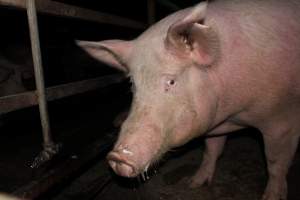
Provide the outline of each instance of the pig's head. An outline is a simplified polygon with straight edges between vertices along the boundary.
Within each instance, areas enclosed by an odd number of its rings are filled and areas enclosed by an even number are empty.
[[[133,101],[130,114],[123,124],[118,140],[113,149],[108,155],[109,164],[117,174],[127,177],[133,177],[144,171],[164,153],[170,148],[181,145],[211,128],[216,113],[217,103],[214,85],[214,73],[210,72],[218,56],[218,43],[217,34],[208,26],[204,24],[205,20],[206,3],[201,3],[195,7],[187,9],[174,14],[164,19],[149,29],[136,39],[132,41],[111,40],[98,42],[79,41],[79,45],[95,58],[127,73],[132,82]]]

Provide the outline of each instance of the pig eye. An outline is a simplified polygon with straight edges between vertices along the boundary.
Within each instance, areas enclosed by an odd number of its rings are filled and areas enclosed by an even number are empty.
[[[176,80],[174,78],[170,78],[170,77],[165,80],[164,88],[165,92],[167,92],[173,88],[176,84]]]
[[[168,80],[167,83],[167,84],[171,86],[175,85],[175,80],[171,79],[172,80]]]

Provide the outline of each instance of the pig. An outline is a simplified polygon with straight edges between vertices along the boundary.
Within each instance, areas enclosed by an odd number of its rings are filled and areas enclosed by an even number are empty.
[[[117,175],[128,177],[134,177],[148,170],[149,166],[158,161],[163,154],[170,149],[181,145],[199,136],[206,136],[204,156],[200,168],[190,182],[193,188],[212,181],[217,161],[222,152],[226,139],[226,133],[249,127],[255,127],[262,133],[268,172],[268,181],[262,199],[267,200],[287,199],[287,184],[286,177],[298,144],[300,132],[300,22],[300,3],[296,0],[279,1],[275,0],[217,0],[210,2],[201,2],[193,7],[187,8],[170,15],[152,26],[134,40],[128,41],[121,40],[91,41],[77,41],[78,45],[97,60],[123,71],[132,81],[133,100],[129,115],[122,125],[118,139],[113,149],[107,156],[108,162]]]

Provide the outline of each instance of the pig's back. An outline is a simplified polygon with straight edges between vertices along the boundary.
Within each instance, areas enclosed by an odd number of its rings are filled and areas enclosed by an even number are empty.
[[[278,113],[289,108],[300,107],[300,34],[300,3],[296,1],[258,0],[249,1],[243,0],[220,0],[211,2],[208,8],[208,20],[217,30],[220,37],[222,53],[220,64],[220,75],[228,85],[226,87],[230,88],[231,93],[236,94],[230,100],[238,99],[237,105],[240,102],[248,105],[252,105],[251,110],[257,113],[264,113],[267,115],[276,112]]]

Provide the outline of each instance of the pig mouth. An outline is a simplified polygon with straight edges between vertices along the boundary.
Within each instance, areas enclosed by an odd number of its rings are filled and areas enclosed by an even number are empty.
[[[134,163],[125,158],[118,152],[110,152],[107,157],[109,164],[115,173],[121,176],[130,178],[135,177],[140,174],[140,170],[135,167]]]

